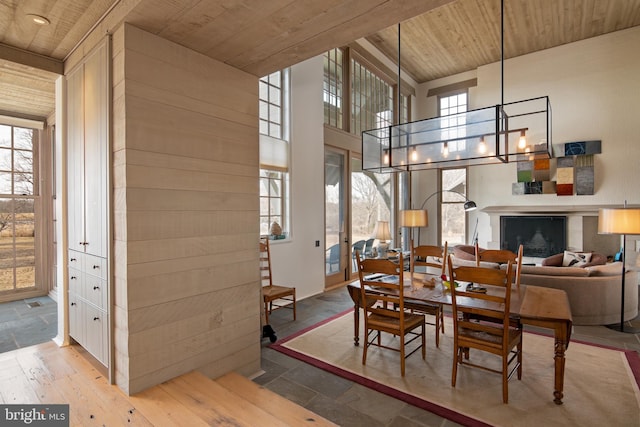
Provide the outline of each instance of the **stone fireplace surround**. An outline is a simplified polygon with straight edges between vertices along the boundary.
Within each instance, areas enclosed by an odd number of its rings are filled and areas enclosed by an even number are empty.
[[[486,207],[480,210],[489,215],[490,223],[490,234],[486,248],[500,249],[500,216],[539,216],[567,216],[567,224],[566,249],[573,251],[597,252],[608,256],[612,256],[621,249],[621,236],[615,235],[601,235],[597,233],[598,213],[599,208],[616,208],[621,206],[605,205],[569,205],[565,206],[559,205],[552,206],[492,206]],[[635,238],[639,238],[640,236],[627,236],[627,266],[636,264],[635,260],[638,255],[635,251]],[[540,265],[542,258],[524,257],[522,262]]]

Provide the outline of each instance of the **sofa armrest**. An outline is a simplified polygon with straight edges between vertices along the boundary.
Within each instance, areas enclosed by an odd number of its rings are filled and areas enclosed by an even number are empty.
[[[564,253],[560,253],[548,257],[542,260],[542,266],[554,266],[558,267],[562,266],[563,259],[564,257]]]

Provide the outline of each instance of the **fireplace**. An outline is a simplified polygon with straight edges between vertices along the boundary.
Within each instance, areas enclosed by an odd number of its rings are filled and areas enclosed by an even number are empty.
[[[566,248],[567,216],[536,216],[500,216],[500,245],[501,249],[507,249],[517,253],[519,245],[523,244],[523,256],[530,257],[545,258],[551,255],[563,252]]]

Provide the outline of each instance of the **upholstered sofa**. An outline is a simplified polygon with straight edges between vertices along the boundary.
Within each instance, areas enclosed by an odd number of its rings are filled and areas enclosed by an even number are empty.
[[[581,267],[531,266],[523,265],[521,275],[521,284],[549,287],[563,290],[567,293],[571,308],[574,325],[600,325],[620,323],[622,262],[616,262],[610,264]],[[638,314],[638,279],[636,271],[626,271],[625,276],[625,300],[624,321],[635,318]]]
[[[521,284],[547,287],[564,290],[567,294],[571,307],[574,325],[601,325],[619,323],[620,319],[622,262],[618,262],[606,264],[588,265],[581,267],[564,267],[558,264],[558,254],[546,259],[542,266],[523,265],[521,275]],[[625,298],[624,321],[635,318],[638,314],[638,277],[636,271],[626,271],[625,276]],[[465,264],[475,260],[475,248],[470,245],[460,245],[453,248],[453,256],[454,264]],[[500,267],[489,263],[482,263],[486,267]],[[598,256],[593,262],[600,263],[604,261]]]

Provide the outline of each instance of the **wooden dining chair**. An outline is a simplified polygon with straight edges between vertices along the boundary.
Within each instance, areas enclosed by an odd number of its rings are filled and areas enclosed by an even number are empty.
[[[373,345],[400,352],[401,360],[401,375],[405,376],[405,359],[421,348],[423,360],[426,354],[425,333],[425,316],[421,314],[416,314],[405,311],[403,275],[403,263],[402,254],[400,254],[398,263],[385,259],[362,259],[359,250],[356,254],[360,283],[361,301],[376,299],[377,304],[363,304],[365,338],[363,352],[362,364],[365,366],[368,348]],[[399,340],[398,346],[393,347],[384,343],[381,338],[382,331],[391,334]],[[421,343],[407,354],[406,346],[421,338]],[[370,276],[378,276],[372,280]],[[394,307],[398,307],[397,311]]]
[[[267,237],[260,238],[260,270],[262,286],[262,293],[264,305],[265,319],[265,323],[269,325],[269,315],[275,310],[282,308],[292,309],[293,313],[293,320],[296,321],[296,302],[295,287],[289,287],[274,285],[272,281],[271,263],[269,241]]]
[[[519,245],[517,253],[504,249],[499,250],[489,249],[479,250],[477,242],[476,245],[475,251],[476,255],[476,265],[479,266],[481,262],[490,262],[494,263],[505,264],[509,261],[513,262],[515,271],[514,274],[514,282],[518,290],[520,287],[520,280],[522,267],[523,249],[523,244]]]
[[[413,246],[413,240],[411,241],[410,262],[410,271],[413,276],[416,267],[424,267],[426,272],[440,276],[446,272],[446,263],[448,247],[448,243],[445,242],[444,247],[427,245]],[[434,316],[434,323],[427,321],[427,324],[435,325],[435,337],[436,347],[439,347],[440,332],[444,333],[444,312],[442,304],[424,302],[406,298],[405,303],[405,308],[412,312],[418,312]]]
[[[520,381],[522,374],[522,329],[511,325],[510,318],[510,309],[513,268],[512,262],[508,261],[506,269],[462,266],[454,267],[450,257],[447,264],[451,281],[468,282],[484,288],[486,293],[474,291],[461,287],[451,286],[454,335],[454,351],[452,375],[452,388],[456,385],[458,365],[467,365],[502,374],[503,403],[508,403],[508,380],[517,370],[517,377]],[[496,355],[501,358],[501,370],[488,365],[471,362],[470,349],[476,349]],[[492,319],[488,322],[473,319],[473,315],[478,315],[483,319]]]

